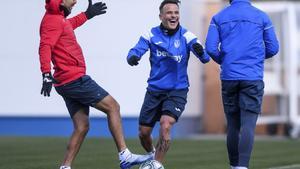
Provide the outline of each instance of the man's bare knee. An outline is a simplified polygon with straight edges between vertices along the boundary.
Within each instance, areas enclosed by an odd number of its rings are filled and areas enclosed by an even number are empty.
[[[115,101],[112,105],[111,108],[111,110],[109,111],[114,112],[120,112],[120,107],[119,103]]]
[[[160,127],[164,134],[165,133],[169,133],[171,129],[172,125],[170,122],[166,121],[161,121],[160,123]]]
[[[103,111],[104,113],[109,114],[113,112],[120,112],[120,106],[118,102],[110,95],[108,95],[96,104],[95,107],[96,108],[99,110]]]
[[[75,128],[76,132],[77,132],[84,135],[89,131],[89,124],[82,124],[84,125],[80,125]]]

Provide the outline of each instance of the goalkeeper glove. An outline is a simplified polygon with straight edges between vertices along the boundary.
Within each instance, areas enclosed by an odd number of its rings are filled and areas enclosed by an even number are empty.
[[[98,2],[94,4],[92,4],[92,0],[89,0],[89,4],[87,10],[85,12],[87,19],[90,19],[94,17],[95,16],[100,15],[106,13],[106,11],[107,7],[105,3],[101,2]]]
[[[57,83],[57,82],[53,77],[51,73],[43,73],[42,76],[43,76],[43,80],[41,92],[41,96],[42,95],[46,96],[44,97],[48,96],[49,98],[50,94],[52,87],[53,84]]]
[[[197,43],[195,43],[192,45],[193,49],[198,56],[200,57],[204,54],[204,50],[201,44]]]
[[[139,64],[139,62],[140,58],[138,56],[134,55],[130,56],[132,57],[127,58],[127,61],[130,66],[135,66]]]

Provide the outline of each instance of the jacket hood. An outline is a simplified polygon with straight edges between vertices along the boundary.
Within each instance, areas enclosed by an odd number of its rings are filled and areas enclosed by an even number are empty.
[[[46,4],[45,6],[47,13],[52,14],[59,14],[63,15],[63,11],[61,10],[60,9],[60,5],[62,2],[62,0],[46,0]]]

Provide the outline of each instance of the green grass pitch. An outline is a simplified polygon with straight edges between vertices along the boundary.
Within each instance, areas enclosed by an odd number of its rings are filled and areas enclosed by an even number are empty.
[[[68,140],[67,138],[53,138],[23,137],[0,137],[0,169],[58,169],[64,154],[65,147]],[[185,140],[179,139],[177,140],[172,140],[171,147],[165,160],[164,167],[167,169],[229,169],[227,155],[224,140],[205,139],[195,140]],[[256,140],[251,160],[250,169],[280,169],[280,165],[282,169],[300,169],[300,140],[278,139],[269,139],[267,140]],[[89,138],[85,140],[75,161],[72,169],[118,169],[118,159],[114,143],[111,139]],[[127,139],[127,144],[133,153],[144,153],[137,139]],[[132,169],[138,169],[137,166]]]

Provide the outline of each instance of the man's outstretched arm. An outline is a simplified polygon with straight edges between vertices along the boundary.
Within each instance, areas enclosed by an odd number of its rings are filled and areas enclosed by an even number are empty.
[[[106,11],[107,7],[105,3],[101,2],[98,2],[94,4],[92,4],[92,0],[89,0],[89,4],[87,9],[86,11],[79,14],[72,18],[68,19],[72,25],[73,29],[75,29],[83,24],[88,20],[91,19],[96,16],[101,15],[106,13]]]

